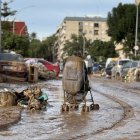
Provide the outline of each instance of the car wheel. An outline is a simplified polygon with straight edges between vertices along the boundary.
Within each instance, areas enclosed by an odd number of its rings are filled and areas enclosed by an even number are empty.
[[[49,73],[50,75],[51,80],[52,79],[56,77],[56,75],[54,71],[50,71]]]
[[[116,80],[121,80],[121,77],[119,73],[117,73],[116,76]]]

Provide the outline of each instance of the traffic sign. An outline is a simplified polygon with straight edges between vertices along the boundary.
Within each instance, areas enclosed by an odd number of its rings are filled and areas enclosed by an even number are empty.
[[[134,46],[134,48],[136,51],[140,49],[139,48],[138,46]]]

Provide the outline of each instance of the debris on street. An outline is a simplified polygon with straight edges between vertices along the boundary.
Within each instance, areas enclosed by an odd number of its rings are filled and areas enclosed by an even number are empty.
[[[0,81],[4,82],[17,81],[23,82],[27,81],[27,68],[24,62],[20,62],[12,61],[13,62],[7,61],[0,61],[0,76],[1,74],[0,79]]]
[[[129,69],[125,77],[124,78],[124,82],[131,82],[138,81],[136,82],[140,81],[140,68],[133,68]]]
[[[46,80],[50,79],[54,79],[57,78],[60,70],[59,71],[59,66],[55,64],[53,64],[43,59],[38,59],[36,58],[32,59],[34,58],[30,59],[25,62],[28,68],[29,73],[30,75],[30,68],[32,67],[36,67],[38,72],[38,74],[34,74],[34,75],[38,75],[38,78],[42,79],[46,79]]]
[[[0,91],[0,107],[4,107],[17,105],[16,104],[16,97],[15,93],[11,92],[5,88],[4,89],[3,91]]]
[[[14,90],[11,91],[7,89],[5,89],[2,91],[0,91],[0,107],[13,106],[17,105],[21,107],[26,108],[30,110],[39,110],[44,109],[47,105],[48,97],[46,93],[43,93],[39,87],[31,87],[33,88],[28,88],[20,92],[18,92]]]

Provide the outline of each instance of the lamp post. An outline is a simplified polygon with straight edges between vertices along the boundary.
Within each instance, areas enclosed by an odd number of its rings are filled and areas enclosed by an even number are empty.
[[[140,1],[140,0],[135,0],[136,6],[136,23],[135,36],[135,47],[134,45],[135,53],[135,57],[136,57],[138,49],[139,49],[138,44],[138,16],[139,12],[138,8]]]
[[[83,59],[85,56],[85,33],[82,33],[83,41]]]
[[[30,8],[35,7],[35,5],[31,5],[26,7],[25,7],[18,11],[17,12],[18,14],[26,9]],[[15,22],[17,15],[16,15],[13,20],[13,26],[12,24],[13,28],[13,35],[15,32]]]
[[[19,33],[20,37],[22,35],[23,31],[26,27],[26,25],[24,25],[21,29]]]
[[[2,1],[0,0],[0,54],[1,52],[1,47],[2,49],[1,44],[2,46],[1,39],[2,41],[1,37],[2,33],[1,24],[1,5]]]

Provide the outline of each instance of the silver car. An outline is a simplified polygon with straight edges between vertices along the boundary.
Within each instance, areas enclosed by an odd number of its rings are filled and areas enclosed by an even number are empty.
[[[136,72],[134,72],[136,77],[139,77],[137,75],[138,69],[140,72],[140,61],[131,61],[127,63],[123,66],[122,71],[122,76],[123,78],[127,75],[129,70],[132,69],[135,71]]]
[[[112,71],[112,75],[111,75],[113,79],[115,78],[117,80],[121,80],[122,74],[122,69],[125,64],[131,61],[130,59],[121,59],[115,62],[115,66],[113,67],[111,71]]]

